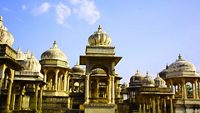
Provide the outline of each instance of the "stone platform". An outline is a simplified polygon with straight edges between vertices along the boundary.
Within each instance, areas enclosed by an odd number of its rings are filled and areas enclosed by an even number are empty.
[[[117,109],[117,108],[115,104],[102,104],[92,103],[90,104],[85,104],[84,106],[85,110],[84,108],[84,113],[115,113]]]

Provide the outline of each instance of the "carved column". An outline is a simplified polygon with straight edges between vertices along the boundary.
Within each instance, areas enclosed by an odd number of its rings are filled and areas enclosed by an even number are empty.
[[[146,107],[144,102],[143,105],[143,113],[146,113]]]
[[[39,84],[37,82],[35,85],[35,89],[34,102],[34,110],[37,111],[37,107],[38,97],[38,88]]]
[[[7,97],[6,106],[6,111],[9,111],[10,104],[11,98],[12,85],[13,81],[11,77],[9,80],[8,89]],[[11,76],[13,76],[12,74]]]
[[[69,93],[70,88],[69,90],[69,88],[70,84],[69,86],[70,81],[70,77],[71,76],[67,75],[67,89],[66,90],[68,95]]]
[[[111,87],[112,83],[111,80],[111,76],[109,74],[108,85],[108,102],[109,104],[112,103],[111,98],[111,89],[112,91]]]
[[[56,88],[53,90],[58,90],[58,75],[59,71],[60,70],[56,69],[55,74],[55,83],[54,86],[55,84],[54,88]]]
[[[38,110],[41,111],[42,111],[42,100],[43,90],[43,86],[40,86],[40,93],[39,97]]]
[[[47,83],[47,74],[48,70],[44,69],[43,68],[44,76],[44,82]],[[45,84],[44,89],[45,91],[47,86]]]
[[[156,109],[154,108],[156,108],[155,99],[156,98],[152,98],[152,105],[153,113],[156,113]]]
[[[166,106],[166,99],[164,97],[164,113],[167,113]]]
[[[13,111],[15,107],[15,101],[16,93],[15,89],[16,91],[15,87],[13,87],[12,99],[11,106]]]
[[[172,97],[170,97],[170,113],[173,113],[173,104]]]
[[[61,83],[61,75],[58,75],[58,81],[57,90],[60,91],[61,89],[61,85],[60,87]]]
[[[195,93],[195,83],[192,83],[192,89],[193,99],[195,99],[196,98]]]
[[[64,77],[64,91],[68,91],[66,90],[67,88],[67,82],[70,82],[68,81],[67,80],[67,72],[65,72]]]
[[[139,113],[142,113],[142,108],[140,103],[139,106]]]
[[[195,81],[195,90],[196,94],[194,95],[196,95],[196,99],[199,99],[198,91],[198,87],[197,78]]]
[[[88,104],[89,102],[89,74],[87,74],[85,80],[85,104]]]
[[[185,83],[185,80],[182,80],[182,97],[183,99],[187,99],[187,95]]]
[[[96,86],[97,84],[96,89],[96,97],[99,98],[99,79],[96,79],[96,84],[97,82]]]
[[[198,82],[198,93],[200,99],[200,79]]]
[[[22,98],[24,85],[20,85],[20,89],[18,102],[18,108],[16,109],[21,110],[22,104]]]
[[[115,103],[115,87],[114,80],[115,82],[114,78],[115,80],[115,76],[111,76],[111,95],[112,93],[111,97],[111,101],[114,105]]]
[[[157,113],[160,113],[160,97],[158,97],[157,100]]]

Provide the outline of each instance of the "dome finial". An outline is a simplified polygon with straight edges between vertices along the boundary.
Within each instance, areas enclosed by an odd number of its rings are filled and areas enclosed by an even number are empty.
[[[179,54],[178,59],[179,60],[183,60],[181,54]]]
[[[0,16],[0,21],[3,21],[3,16]]]
[[[4,28],[3,23],[3,18],[4,17],[0,16],[0,28]]]
[[[136,73],[139,73],[139,70],[137,68]]]
[[[53,48],[57,48],[58,47],[57,44],[56,40],[54,40],[53,47]]]
[[[149,76],[149,72],[147,70],[146,75],[147,76]]]
[[[98,32],[102,31],[102,29],[101,25],[99,25],[98,30]]]

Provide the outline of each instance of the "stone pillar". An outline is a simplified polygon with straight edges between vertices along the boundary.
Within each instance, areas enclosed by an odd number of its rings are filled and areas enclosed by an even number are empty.
[[[61,82],[60,77],[61,79],[61,75],[58,75],[58,78],[57,89],[59,92],[61,89],[61,85],[60,87]]]
[[[196,98],[195,93],[195,83],[192,83],[192,89],[193,99],[195,99]]]
[[[1,77],[0,86],[0,90],[1,88],[2,89],[5,75],[5,69],[8,67],[4,64],[2,65],[0,65],[0,73]],[[0,91],[1,94],[1,90]]]
[[[139,113],[142,113],[141,103],[140,105],[139,103]]]
[[[66,89],[68,96],[69,94],[69,89],[70,77],[71,76],[67,75],[67,87],[66,88],[68,89]]]
[[[166,99],[164,97],[164,104],[163,102],[164,106],[164,113],[167,113],[166,108]]]
[[[146,113],[145,103],[143,103],[143,113]]]
[[[45,83],[47,83],[47,74],[48,70],[44,69],[43,68],[44,75],[44,79],[43,79]],[[46,85],[44,86],[44,90],[46,90]]]
[[[182,80],[182,97],[183,99],[187,99],[187,95],[185,83],[185,80]]]
[[[89,102],[89,84],[90,86],[89,81],[89,74],[87,74],[85,80],[85,104],[88,104]]]
[[[108,95],[108,102],[109,104],[112,103],[111,98],[111,89],[112,91],[111,87],[112,83],[111,80],[111,76],[109,74],[109,78],[108,81],[109,79],[108,84],[108,93],[107,91]]]
[[[155,102],[155,98],[152,98],[152,107],[153,113],[157,113],[156,112],[155,106],[156,108]]]
[[[173,82],[170,80],[171,91],[172,90],[174,92],[173,86]]]
[[[115,76],[113,76],[115,75],[111,76],[111,103],[114,104],[115,104],[115,86],[114,82],[115,80]]]
[[[22,98],[24,85],[20,85],[20,89],[18,102],[18,108],[16,109],[21,110],[22,106]]]
[[[40,86],[40,93],[39,97],[38,110],[41,111],[42,111],[42,100],[43,90],[43,86]]]
[[[172,97],[170,97],[170,113],[173,113],[173,104]]]
[[[64,91],[68,91],[66,90],[67,88],[67,82],[70,82],[68,81],[67,80],[67,71],[64,75]]]
[[[56,69],[55,74],[55,81],[54,86],[55,84],[54,88],[56,89],[53,89],[57,91],[58,89],[58,75],[59,71],[60,70]]]
[[[158,97],[157,100],[157,113],[160,113],[160,97]]]
[[[180,90],[180,84],[178,84],[177,91],[177,95],[180,96],[180,92],[181,88]]]
[[[200,99],[200,81],[198,81],[198,93]]]
[[[15,103],[16,91],[14,90],[16,90],[14,86],[12,96],[12,101],[11,106],[13,111],[15,108]]]
[[[34,102],[34,110],[37,111],[37,107],[38,97],[38,88],[39,84],[37,82],[35,85],[35,89]]]
[[[13,81],[11,77],[9,80],[8,89],[7,96],[6,107],[6,111],[9,111],[10,110],[9,106],[10,108],[11,95],[12,89],[12,85]],[[11,76],[13,76],[12,74]]]
[[[70,104],[71,105],[70,101],[71,103],[70,98],[69,96],[67,99],[67,108],[70,109],[71,108]]]
[[[97,82],[96,86],[97,84],[96,89],[96,97],[99,98],[99,79],[96,79],[96,84]]]
[[[199,99],[198,91],[198,87],[197,78],[195,81],[195,90],[196,94],[194,95],[196,95],[196,99]]]

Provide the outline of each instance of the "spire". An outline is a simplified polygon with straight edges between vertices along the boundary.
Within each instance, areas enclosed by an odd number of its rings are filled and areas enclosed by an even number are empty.
[[[79,64],[79,62],[77,61],[75,66],[78,66]]]
[[[1,15],[0,17],[0,21],[3,21],[3,17]]]
[[[98,32],[102,32],[102,28],[101,25],[99,25],[98,30]]]
[[[146,75],[147,76],[149,76],[149,72],[147,70]]]
[[[17,52],[19,52],[17,53],[21,52],[21,48],[18,48]]]
[[[137,68],[136,73],[139,73],[139,70]]]
[[[167,63],[166,65],[166,69],[170,68],[169,67]]]
[[[179,54],[178,59],[178,61],[183,60],[182,56],[180,55],[182,54]]]
[[[0,16],[0,28],[3,28],[3,18],[4,17]]]
[[[55,40],[53,43],[53,48],[57,48],[58,46],[57,47],[57,42]]]

